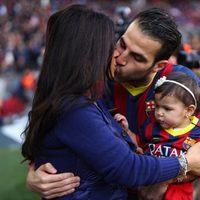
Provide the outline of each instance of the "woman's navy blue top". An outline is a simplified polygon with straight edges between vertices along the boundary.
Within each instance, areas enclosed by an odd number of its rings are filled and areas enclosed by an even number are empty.
[[[167,158],[157,158],[149,156],[139,155],[133,153],[123,134],[121,128],[102,104],[100,101],[99,102],[82,107],[78,106],[70,111],[63,114],[50,132],[46,133],[41,150],[35,162],[36,164],[36,168],[45,163],[50,162],[58,171],[58,173],[65,172],[72,172],[81,178],[81,183],[74,193],[55,199],[64,200],[114,200],[116,199],[125,200],[127,196],[127,187],[132,187],[157,183],[158,182],[162,182],[175,177],[178,175],[180,167],[177,158],[173,157]],[[84,98],[81,98],[79,102],[88,101]]]

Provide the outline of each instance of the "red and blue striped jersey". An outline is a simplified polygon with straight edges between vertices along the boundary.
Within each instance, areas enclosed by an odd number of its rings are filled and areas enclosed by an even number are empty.
[[[200,81],[194,73],[190,69],[185,67],[181,65],[176,65],[168,64],[165,68],[157,73],[154,78],[152,82],[144,92],[134,96],[120,83],[110,82],[108,83],[109,89],[106,93],[104,97],[105,104],[109,109],[115,113],[120,113],[124,115],[127,119],[129,123],[129,127],[131,131],[132,131],[136,134],[138,142],[141,146],[145,145],[148,136],[145,135],[145,130],[147,125],[155,121],[154,116],[154,91],[155,85],[158,79],[163,76],[168,76],[171,72],[178,71],[191,75],[198,83],[200,86]]]
[[[161,128],[161,127],[157,122],[149,124],[146,128],[146,132],[145,133],[148,137],[146,141],[146,145],[144,146],[144,150],[146,154],[152,155],[158,157],[163,157],[176,156],[176,157],[182,154],[185,154],[188,149],[194,144],[199,141],[200,141],[200,121],[197,117],[193,116],[191,119],[191,124],[184,128],[176,131],[172,129],[165,130]]]
[[[200,81],[194,73],[189,69],[183,66],[179,65],[174,65],[168,64],[164,69],[156,74],[153,80],[146,90],[141,93],[136,95],[132,95],[123,84],[113,82],[109,82],[108,85],[110,90],[106,93],[104,97],[104,101],[108,109],[114,113],[120,113],[124,115],[127,119],[129,123],[129,128],[136,134],[139,145],[144,148],[148,148],[148,144],[151,144],[151,139],[156,140],[152,142],[160,142],[166,140],[170,143],[170,147],[177,146],[177,149],[181,149],[184,144],[187,146],[186,137],[181,137],[173,141],[172,136],[168,134],[166,135],[162,131],[158,131],[159,135],[164,135],[168,138],[164,138],[160,137],[158,141],[152,135],[154,129],[153,124],[155,123],[154,110],[154,91],[155,85],[158,79],[163,76],[168,76],[171,72],[180,71],[189,75],[197,81],[200,87]],[[176,200],[183,195],[184,198],[187,193],[191,195],[193,191],[192,183],[186,183],[178,185],[170,184],[169,189],[166,193],[165,200],[172,199],[172,195]],[[156,153],[169,156],[175,156],[179,154],[181,150],[173,150],[173,148],[170,152],[167,146],[164,150],[160,150],[152,145],[152,151],[157,151]],[[190,132],[188,132],[188,135],[196,135],[195,137],[199,137],[196,131],[196,128]],[[181,194],[179,187],[187,188],[186,191],[182,190]]]
[[[158,157],[165,157],[176,156],[176,157],[182,154],[185,154],[188,149],[195,143],[200,141],[200,121],[197,117],[193,116],[191,119],[191,124],[184,128],[176,131],[172,129],[164,130],[161,127],[158,123],[150,123],[146,128],[146,133],[145,131],[146,139],[146,145],[143,146],[144,150],[147,155],[150,155]],[[187,200],[192,199],[193,195],[193,186],[192,182],[184,182],[186,183],[176,184],[172,183],[168,185],[168,188],[165,194],[165,196],[164,200],[189,199]]]

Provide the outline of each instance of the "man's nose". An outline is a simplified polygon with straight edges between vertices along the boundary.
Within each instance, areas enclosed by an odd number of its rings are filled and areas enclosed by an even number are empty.
[[[117,58],[120,54],[120,52],[118,48],[116,47],[114,50],[114,55],[113,53],[114,58]]]
[[[127,60],[128,52],[127,50],[122,50],[124,51],[118,51],[118,57],[117,55],[116,60],[117,64],[124,66],[127,64]]]

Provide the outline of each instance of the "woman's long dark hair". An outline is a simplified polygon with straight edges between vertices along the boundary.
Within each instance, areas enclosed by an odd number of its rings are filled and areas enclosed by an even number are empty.
[[[23,134],[25,135],[25,140],[22,146],[22,154],[26,160],[33,162],[41,146],[41,141],[46,133],[53,128],[59,115],[67,111],[77,104],[77,100],[81,95],[89,94],[91,101],[95,101],[98,97],[97,84],[99,82],[105,83],[106,79],[106,74],[110,74],[110,67],[114,46],[114,24],[108,17],[101,13],[95,12],[82,5],[72,5],[54,14],[49,18],[46,35],[46,44],[43,64],[39,78],[36,92],[33,100],[32,109],[29,114],[29,122]]]

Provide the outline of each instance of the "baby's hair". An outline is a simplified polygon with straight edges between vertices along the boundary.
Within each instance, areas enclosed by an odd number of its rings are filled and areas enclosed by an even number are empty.
[[[155,94],[157,93],[161,94],[161,98],[165,97],[166,96],[172,95],[174,96],[182,102],[185,106],[194,105],[197,103],[197,107],[200,99],[200,89],[197,83],[191,76],[181,72],[172,72],[167,78],[166,80],[171,80],[179,83],[185,86],[193,93],[194,97],[194,98],[188,90],[173,82],[165,82],[159,86],[155,88]]]

